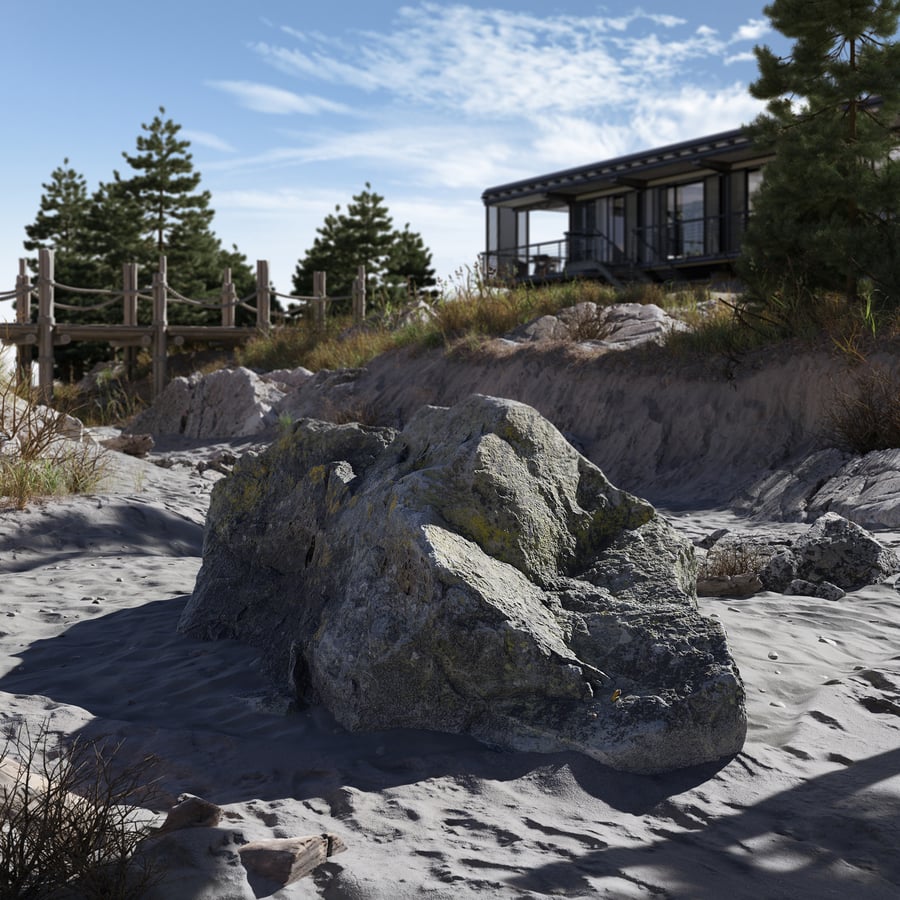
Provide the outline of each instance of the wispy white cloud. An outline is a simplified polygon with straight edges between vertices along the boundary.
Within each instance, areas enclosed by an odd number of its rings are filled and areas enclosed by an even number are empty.
[[[298,114],[313,115],[325,112],[348,114],[352,111],[344,104],[334,102],[318,96],[301,95],[273,86],[246,81],[229,81],[208,81],[206,85],[230,94],[244,107],[258,112],[281,115]]]
[[[738,63],[753,62],[755,59],[755,54],[751,51],[747,51],[728,56],[724,60],[724,64],[729,65]]]
[[[186,140],[190,141],[192,145],[196,145],[225,153],[233,153],[237,151],[229,142],[212,133],[187,129],[180,130],[180,136]]]
[[[516,152],[514,145],[501,137],[498,131],[477,126],[454,133],[439,125],[425,126],[405,125],[326,134],[304,134],[297,146],[280,146],[256,155],[209,163],[205,166],[209,171],[238,170],[243,168],[271,169],[340,161],[361,161],[402,172],[405,183],[456,189],[481,188],[499,171],[510,164]]]
[[[539,169],[547,171],[571,167],[596,160],[623,155],[632,149],[635,136],[631,123],[614,124],[597,122],[573,116],[552,116],[542,122],[538,133],[531,142],[529,155],[533,160],[532,164],[531,176]]]
[[[743,41],[757,41],[772,30],[769,20],[753,18],[738,28],[731,37],[731,43]]]
[[[359,34],[355,48],[341,47],[314,34],[285,29],[300,46],[257,43],[251,46],[261,58],[282,73],[372,93],[381,90],[395,101],[424,105],[487,118],[541,116],[550,113],[572,114],[577,111],[630,102],[660,77],[672,77],[689,61],[722,55],[725,44],[711,28],[702,27],[681,34],[686,21],[680,17],[639,12],[613,18],[538,15],[494,9],[476,9],[469,6],[425,3],[401,8],[391,32]]]
[[[725,88],[713,91],[692,85],[682,86],[677,93],[661,96],[649,96],[644,98],[630,124],[634,131],[640,138],[640,146],[651,147],[728,130],[740,124],[749,122],[761,112],[764,105],[750,96],[743,84],[735,83]]]
[[[677,17],[636,12],[616,17],[548,15],[427,2],[402,7],[389,27],[377,32],[344,31],[337,37],[281,26],[275,41],[250,45],[253,52],[276,72],[294,78],[305,90],[297,93],[252,82],[215,82],[246,105],[268,112],[321,113],[317,127],[281,133],[279,145],[259,154],[214,162],[219,170],[297,168],[338,163],[361,172],[385,173],[413,189],[477,195],[486,186],[732,128],[755,118],[760,106],[724,67],[753,59],[734,43],[753,39],[768,27],[763,19],[751,19],[726,38],[711,26]],[[328,116],[335,106],[345,115],[353,103],[355,118],[337,123]]]

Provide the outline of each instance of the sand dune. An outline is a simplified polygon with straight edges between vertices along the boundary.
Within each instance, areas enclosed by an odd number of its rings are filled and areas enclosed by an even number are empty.
[[[4,720],[46,720],[61,733],[124,738],[124,760],[155,753],[168,801],[185,791],[224,806],[223,826],[247,840],[335,832],[349,849],[305,879],[271,895],[277,898],[460,898],[467,897],[894,898],[900,893],[900,599],[893,584],[870,586],[832,602],[765,593],[745,600],[705,599],[701,606],[724,622],[748,691],[750,733],[742,754],[717,764],[655,777],[630,776],[608,770],[576,754],[501,753],[464,737],[406,731],[348,735],[322,709],[290,710],[261,676],[254,652],[233,642],[202,643],[176,634],[175,627],[199,568],[204,515],[215,473],[118,457],[119,464],[104,493],[0,513],[0,714]],[[676,524],[694,538],[720,527],[754,527],[720,510],[671,513]],[[200,459],[211,447],[183,450],[181,459]],[[880,538],[897,547],[900,535],[886,532]],[[214,883],[204,897],[221,898]]]

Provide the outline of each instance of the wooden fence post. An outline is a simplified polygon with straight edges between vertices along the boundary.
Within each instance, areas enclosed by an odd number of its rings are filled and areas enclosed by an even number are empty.
[[[54,311],[54,255],[52,250],[45,248],[39,248],[39,265],[38,288],[39,300],[38,323],[38,354],[39,388],[43,401],[48,404],[52,398],[54,361],[53,350],[53,334],[55,322]]]
[[[123,325],[128,326],[136,326],[138,322],[138,267],[136,263],[123,263]],[[137,347],[127,343],[124,349],[124,361],[128,380],[134,380],[137,358]]]
[[[30,309],[31,287],[30,281],[27,271],[25,259],[19,259],[19,271],[16,281],[16,323],[21,324],[26,324],[30,322]],[[16,377],[20,380],[27,380],[30,385],[31,379],[32,357],[32,348],[30,344],[19,344],[16,348]]]
[[[166,343],[167,319],[167,263],[165,255],[159,258],[159,270],[153,275],[153,325],[152,396],[154,400],[159,397],[166,385],[167,348]]]
[[[234,327],[236,322],[236,302],[237,298],[234,285],[232,281],[232,271],[230,267],[226,267],[224,272],[221,296],[221,323],[223,327]]]
[[[366,315],[366,270],[364,264],[357,267],[357,274],[353,286],[353,315],[355,324],[360,325],[364,323]]]
[[[313,280],[314,309],[314,324],[315,330],[321,332],[325,330],[326,300],[326,272],[317,271],[313,273],[314,281]]]
[[[269,284],[268,260],[257,260],[256,292],[257,290],[256,309],[257,313],[256,324],[259,330],[269,332],[271,325],[271,300]]]

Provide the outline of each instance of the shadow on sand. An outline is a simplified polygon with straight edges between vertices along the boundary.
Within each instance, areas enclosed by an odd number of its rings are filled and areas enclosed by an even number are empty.
[[[742,780],[763,767],[746,754],[719,763],[652,777],[616,773],[576,753],[538,754],[494,751],[467,737],[402,730],[349,735],[322,708],[284,713],[266,710],[272,687],[263,676],[255,651],[234,641],[202,642],[177,634],[176,624],[188,597],[153,601],[79,622],[59,636],[36,642],[21,652],[19,665],[0,680],[0,690],[13,694],[40,695],[53,702],[79,706],[95,717],[82,731],[88,737],[107,734],[126,739],[122,764],[151,752],[161,757],[166,791],[198,793],[219,804],[323,796],[338,814],[342,787],[376,791],[444,776],[505,781],[566,770],[585,792],[622,818],[639,817],[656,839],[633,846],[603,846],[594,836],[582,852],[523,873],[483,858],[479,865],[510,888],[565,896],[591,896],[591,877],[621,878],[652,895],[721,900],[724,882],[731,898],[881,898],[900,896],[900,805],[895,794],[879,793],[875,786],[900,772],[900,748],[813,779],[726,815],[710,815],[680,796],[724,776],[726,766],[743,766]],[[524,809],[524,822],[553,840],[556,828],[530,821]],[[728,799],[721,785],[709,789]]]

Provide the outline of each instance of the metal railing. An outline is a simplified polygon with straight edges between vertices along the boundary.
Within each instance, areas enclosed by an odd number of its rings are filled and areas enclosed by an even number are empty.
[[[739,253],[740,241],[748,217],[746,212],[693,218],[633,229],[627,240],[616,241],[599,231],[571,231],[559,240],[491,251],[481,254],[482,265],[489,274],[504,279],[520,281],[550,279],[578,271],[586,272],[593,263],[601,274],[622,269],[636,270],[669,268],[682,262],[724,259],[733,259]]]
[[[568,251],[568,240],[564,238],[556,241],[536,243],[509,249],[497,250],[481,254],[482,265],[485,271],[492,276],[505,280],[541,280],[564,274],[569,256]]]

